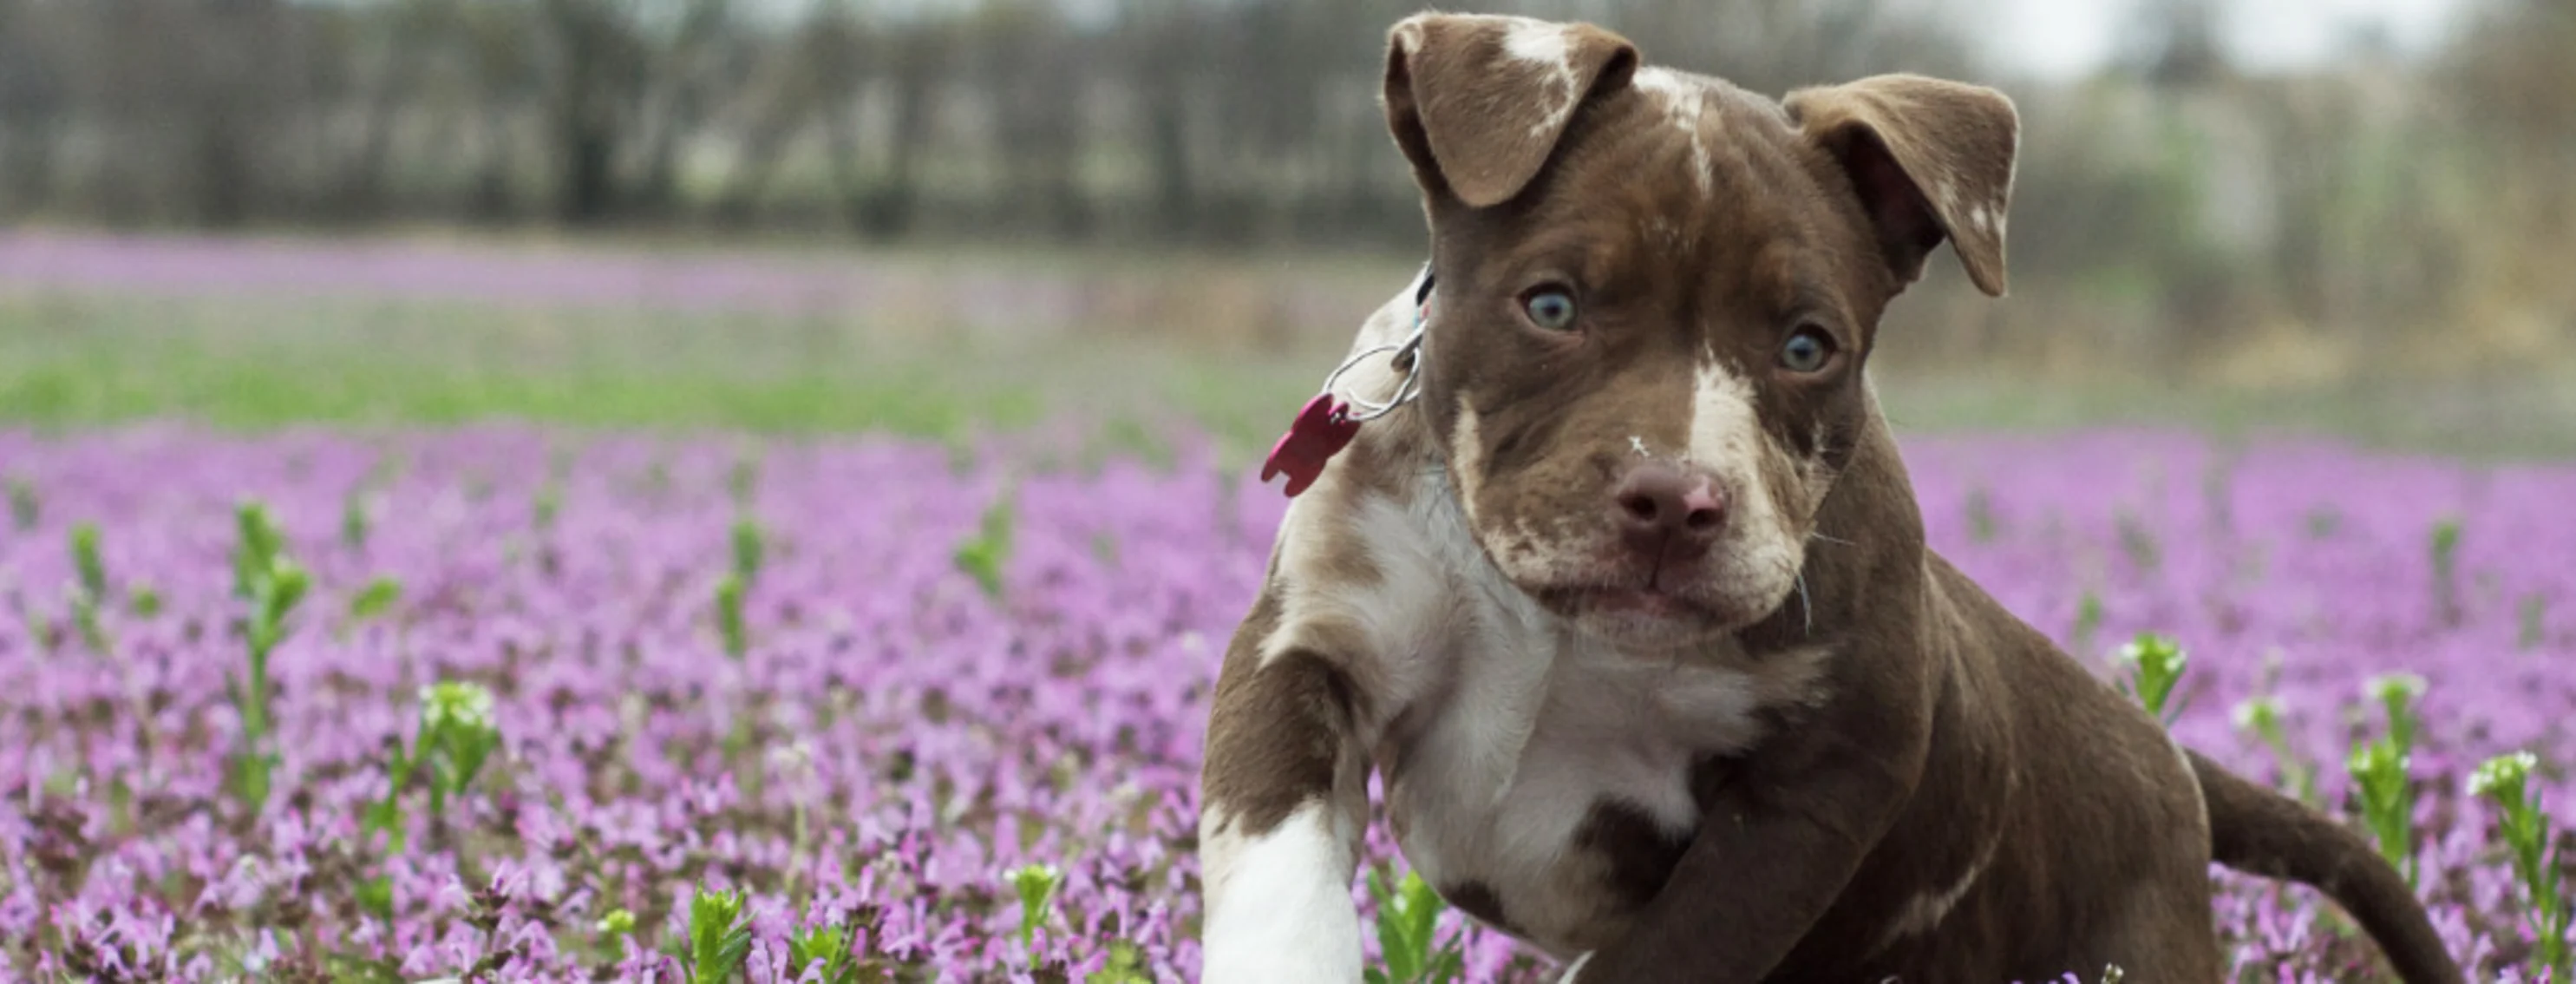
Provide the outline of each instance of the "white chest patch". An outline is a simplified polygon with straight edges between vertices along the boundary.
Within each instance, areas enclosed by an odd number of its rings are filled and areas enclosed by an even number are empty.
[[[1443,892],[1478,892],[1505,929],[1563,958],[1613,938],[1634,906],[1635,863],[1612,861],[1633,840],[1684,841],[1699,817],[1689,785],[1693,766],[1706,757],[1750,749],[1764,737],[1764,709],[1819,700],[1827,653],[1821,648],[1749,658],[1724,641],[1682,653],[1637,653],[1581,633],[1510,585],[1475,546],[1449,490],[1427,477],[1411,509],[1365,498],[1333,520],[1363,531],[1380,579],[1363,586],[1300,585],[1276,638],[1299,635],[1298,616],[1334,618],[1369,639],[1381,665],[1351,668],[1385,718],[1363,723],[1385,783],[1387,817],[1409,865]],[[1605,803],[1615,806],[1623,821],[1608,830],[1587,828]]]
[[[1763,736],[1758,712],[1766,703],[1765,684],[1745,669],[1690,663],[1653,662],[1610,651],[1560,629],[1526,636],[1481,632],[1452,652],[1424,655],[1451,685],[1443,696],[1415,706],[1399,746],[1381,750],[1380,766],[1389,769],[1386,805],[1409,863],[1444,892],[1474,886],[1488,895],[1505,926],[1562,957],[1599,945],[1615,933],[1630,907],[1601,836],[1636,837],[1653,832],[1678,843],[1700,819],[1689,785],[1693,765],[1704,756],[1750,749]],[[1632,820],[1614,830],[1586,829],[1604,804],[1617,804]]]

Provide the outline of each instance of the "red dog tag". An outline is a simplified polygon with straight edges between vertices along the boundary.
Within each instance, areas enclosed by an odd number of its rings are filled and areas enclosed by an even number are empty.
[[[1292,498],[1302,492],[1318,477],[1328,461],[1351,441],[1362,423],[1348,418],[1347,407],[1328,392],[1314,397],[1301,411],[1286,434],[1277,442],[1268,458],[1261,476],[1263,483],[1282,473],[1287,474],[1286,494]]]

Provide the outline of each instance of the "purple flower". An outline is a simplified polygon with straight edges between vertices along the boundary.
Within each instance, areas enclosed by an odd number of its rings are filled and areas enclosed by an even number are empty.
[[[1189,979],[1198,967],[1194,804],[1210,681],[1258,582],[1285,501],[1187,442],[1168,471],[1116,459],[1091,470],[1046,463],[1039,441],[985,440],[959,469],[942,446],[869,438],[763,446],[752,512],[772,538],[745,600],[749,648],[732,660],[714,623],[714,586],[731,564],[729,474],[749,443],[482,427],[423,434],[229,436],[161,426],[57,438],[0,430],[0,466],[65,506],[0,546],[0,619],[0,967],[24,976],[62,969],[61,957],[17,940],[80,940],[112,965],[200,979],[241,962],[301,959],[308,946],[379,956],[425,978],[496,959],[507,979],[678,979],[667,958],[695,888],[746,888],[754,980],[795,980],[786,940],[806,928],[844,926],[864,956],[918,975],[1017,981],[1058,960],[1080,974],[1125,942],[1154,979]],[[2576,468],[2463,466],[2292,442],[2231,453],[2177,434],[2113,431],[2065,437],[1918,439],[1908,455],[1933,543],[2010,607],[2107,675],[2110,651],[2142,630],[2173,636],[2192,652],[2178,737],[2250,776],[2278,775],[2272,749],[2228,712],[2256,694],[2274,700],[2284,744],[2315,772],[2323,805],[2346,815],[2348,743],[2377,725],[2361,682],[2388,672],[2421,676],[2416,852],[2437,928],[2484,980],[2518,980],[2517,888],[2492,851],[2493,809],[2460,793],[2466,771],[2494,753],[2527,748],[2548,764],[2533,780],[2560,826],[2576,825],[2576,735],[2562,711],[2576,699],[2576,530],[2561,519]],[[244,813],[224,779],[241,732],[227,683],[243,662],[230,580],[231,506],[246,496],[268,503],[315,586],[274,655],[277,786],[259,814]],[[434,814],[424,778],[400,791],[399,850],[359,826],[418,737],[420,689],[447,680],[488,687],[502,747]],[[2230,873],[2217,878],[2217,920],[2241,969],[2283,980],[2355,979],[2316,897]],[[68,609],[67,512],[100,525],[114,575],[151,582],[163,606],[151,617],[108,604],[117,652],[97,654],[42,629]],[[1440,926],[1464,930],[1469,982],[1550,980],[1548,962],[1450,912]],[[955,563],[1008,474],[1015,526],[993,597]],[[1063,879],[1024,951],[1018,905],[999,872],[1053,864]],[[348,604],[375,577],[403,586],[385,617],[357,623]],[[363,546],[338,539],[343,503],[363,488],[377,519]],[[2428,537],[2447,517],[2466,517],[2445,588]],[[43,261],[76,274],[82,245],[65,240]],[[1398,860],[1379,829],[1366,860]],[[540,494],[556,497],[551,524],[533,519]],[[384,911],[355,902],[379,878]],[[600,929],[620,909],[631,931]]]

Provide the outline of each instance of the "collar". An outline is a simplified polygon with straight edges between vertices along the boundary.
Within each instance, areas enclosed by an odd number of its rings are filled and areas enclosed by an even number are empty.
[[[1374,346],[1351,356],[1328,375],[1320,392],[1305,405],[1267,458],[1260,478],[1264,483],[1281,474],[1288,476],[1284,492],[1292,498],[1301,493],[1318,477],[1329,460],[1349,443],[1363,423],[1381,417],[1412,401],[1419,393],[1420,375],[1417,371],[1435,290],[1431,265],[1426,261],[1414,284],[1415,317],[1412,329],[1401,342]],[[1335,396],[1333,388],[1341,376],[1364,358],[1391,351],[1391,365],[1405,376],[1396,393],[1384,402]]]

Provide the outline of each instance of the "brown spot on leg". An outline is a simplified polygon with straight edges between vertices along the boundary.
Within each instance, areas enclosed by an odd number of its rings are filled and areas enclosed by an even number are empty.
[[[1643,906],[1661,891],[1691,841],[1688,832],[1669,833],[1641,808],[1615,799],[1605,799],[1597,803],[1574,835],[1574,848],[1596,854],[1602,859],[1605,882],[1614,896],[1631,908]]]
[[[1228,658],[1217,687],[1202,778],[1203,800],[1224,808],[1244,835],[1257,835],[1273,829],[1301,804],[1333,795],[1339,775],[1357,765],[1349,739],[1356,716],[1356,695],[1348,677],[1329,661],[1311,651],[1289,651],[1264,665],[1242,644]]]

